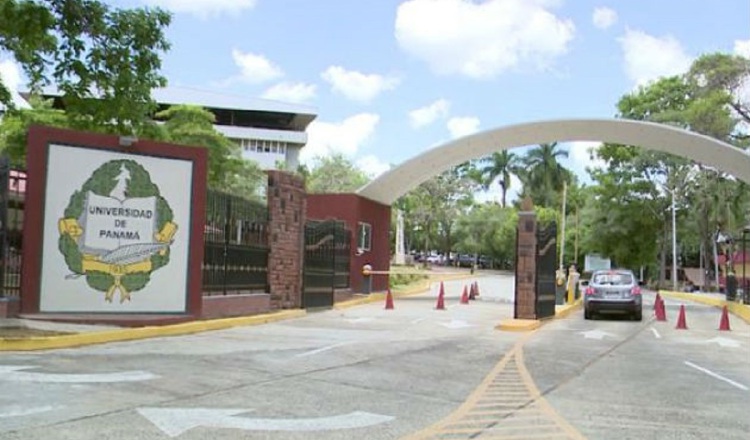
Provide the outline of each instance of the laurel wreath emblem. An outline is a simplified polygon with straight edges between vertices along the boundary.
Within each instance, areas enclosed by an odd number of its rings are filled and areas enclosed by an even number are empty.
[[[68,268],[72,273],[69,278],[85,277],[88,286],[98,291],[106,292],[106,300],[111,302],[115,292],[120,291],[120,303],[130,299],[130,293],[142,290],[150,281],[152,272],[166,266],[170,259],[170,248],[177,226],[173,221],[173,212],[166,199],[160,194],[160,190],[152,181],[149,172],[134,160],[123,159],[106,162],[93,172],[91,176],[80,189],[73,193],[64,212],[64,217],[59,222],[60,235],[58,245]],[[80,244],[84,231],[83,227],[86,207],[86,197],[89,192],[104,197],[108,197],[118,183],[117,178],[123,168],[127,169],[130,176],[125,192],[127,198],[156,197],[156,233],[152,243],[141,243],[122,246],[102,255],[87,255],[82,252]]]

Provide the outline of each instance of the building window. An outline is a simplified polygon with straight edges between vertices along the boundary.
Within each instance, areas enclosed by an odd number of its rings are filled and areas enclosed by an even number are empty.
[[[369,223],[358,222],[358,238],[357,245],[360,250],[367,251],[371,251],[371,241],[372,229]]]

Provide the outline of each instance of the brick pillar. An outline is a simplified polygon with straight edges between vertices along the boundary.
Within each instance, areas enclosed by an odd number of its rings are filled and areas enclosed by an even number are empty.
[[[536,251],[537,241],[536,237],[537,221],[532,202],[528,198],[522,202],[517,232],[517,262],[515,270],[515,280],[516,284],[515,295],[515,319],[536,319],[536,309],[535,305],[536,299]]]
[[[269,238],[268,277],[271,299],[271,307],[275,309],[284,308],[297,308],[301,307],[304,230],[306,207],[306,195],[303,179],[293,174],[276,170],[268,172],[268,190]]]

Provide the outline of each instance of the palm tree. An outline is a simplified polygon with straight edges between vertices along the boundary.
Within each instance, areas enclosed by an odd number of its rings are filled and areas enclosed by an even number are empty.
[[[524,174],[525,180],[524,185],[525,189],[529,195],[535,195],[540,200],[535,200],[536,204],[541,202],[545,207],[552,204],[554,194],[562,189],[564,183],[570,179],[570,172],[558,162],[558,158],[568,158],[569,154],[568,151],[558,148],[558,142],[551,143],[541,144],[528,152],[524,159],[524,163],[526,170]]]
[[[511,186],[511,175],[517,175],[520,164],[519,157],[515,154],[506,150],[503,150],[481,159],[481,163],[485,164],[481,169],[482,185],[485,189],[489,189],[490,185],[499,178],[498,182],[501,187],[502,195],[502,206],[506,208],[506,195]]]

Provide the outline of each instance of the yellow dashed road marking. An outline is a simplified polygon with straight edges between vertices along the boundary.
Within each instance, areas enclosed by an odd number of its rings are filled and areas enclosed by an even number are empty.
[[[425,429],[405,438],[405,440],[428,439],[446,440],[473,439],[517,440],[524,439],[555,440],[560,439],[585,440],[585,437],[557,413],[541,394],[524,364],[523,345],[533,333],[529,333],[517,342],[459,408],[444,419]]]

